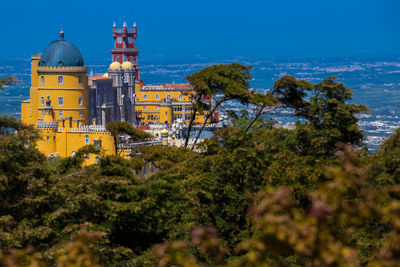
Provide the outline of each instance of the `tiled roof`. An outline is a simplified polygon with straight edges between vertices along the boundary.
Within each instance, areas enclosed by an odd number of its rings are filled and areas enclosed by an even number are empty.
[[[111,79],[107,77],[105,77],[102,75],[92,75],[94,76],[89,76],[89,79],[97,80],[104,79]]]

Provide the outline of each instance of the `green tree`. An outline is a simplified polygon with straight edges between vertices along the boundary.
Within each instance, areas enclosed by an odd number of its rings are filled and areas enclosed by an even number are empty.
[[[368,109],[363,105],[350,104],[345,102],[352,99],[352,90],[348,89],[341,83],[335,81],[335,76],[324,79],[321,83],[316,84],[312,84],[304,80],[298,80],[292,76],[284,76],[275,82],[274,86],[273,93],[285,107],[291,108],[297,116],[305,118],[307,122],[297,127],[309,132],[307,143],[310,143],[309,151],[303,153],[315,153],[327,156],[331,156],[335,153],[337,144],[341,142],[357,146],[361,145],[364,137],[361,130],[359,130],[357,124],[358,120],[356,115]]]
[[[143,131],[137,129],[133,127],[131,123],[125,122],[112,122],[108,124],[107,124],[106,128],[112,135],[114,139],[115,148],[115,152],[117,155],[118,151],[118,145],[120,141],[122,135],[128,135],[131,141],[138,141],[151,138],[153,137],[149,134]]]
[[[216,110],[224,101],[233,100],[239,101],[243,104],[246,104],[250,102],[252,95],[248,88],[251,77],[249,73],[251,67],[246,66],[236,63],[227,64],[215,65],[201,69],[200,71],[186,77],[196,92],[196,101],[194,105],[192,117],[189,127],[185,143],[186,148],[188,141],[192,124],[198,110],[206,112],[204,122],[197,135],[193,144],[193,149],[200,135],[205,126]],[[214,99],[215,103],[208,105],[202,100],[205,98],[210,99]]]

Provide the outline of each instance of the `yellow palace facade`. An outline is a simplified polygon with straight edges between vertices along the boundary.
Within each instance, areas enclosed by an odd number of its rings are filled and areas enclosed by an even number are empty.
[[[105,127],[109,122],[118,121],[128,122],[135,126],[145,126],[151,124],[163,124],[159,127],[167,127],[178,120],[188,125],[192,115],[192,100],[195,92],[189,84],[144,85],[139,76],[139,69],[137,65],[137,57],[129,57],[122,54],[116,57],[117,60],[132,59],[124,62],[115,61],[111,63],[106,74],[87,76],[87,69],[79,49],[71,43],[64,40],[64,32],[60,31],[60,39],[54,41],[40,54],[31,56],[31,79],[30,98],[21,103],[21,119],[23,123],[35,126],[41,132],[41,138],[37,144],[38,149],[47,156],[58,156],[65,157],[74,156],[80,148],[86,145],[94,145],[100,147],[103,153],[107,155],[115,153],[114,139]],[[94,164],[97,159],[97,155],[87,155],[85,164]],[[205,114],[196,114],[195,123],[203,123]],[[118,48],[116,52],[121,53],[126,50]],[[127,151],[119,151],[126,156]]]
[[[84,64],[83,58],[79,50],[72,44],[64,40],[64,33],[60,32],[60,39],[52,42],[41,55],[33,55],[31,58],[31,79],[30,98],[22,102],[21,107],[21,119],[23,123],[33,125],[39,130],[41,137],[37,144],[38,149],[47,156],[59,156],[64,157],[73,156],[82,146],[90,144],[101,147],[105,154],[112,154],[114,151],[114,142],[112,136],[100,125],[89,125],[89,108],[87,68]],[[95,155],[87,155],[86,164],[91,164],[95,163],[97,159]]]

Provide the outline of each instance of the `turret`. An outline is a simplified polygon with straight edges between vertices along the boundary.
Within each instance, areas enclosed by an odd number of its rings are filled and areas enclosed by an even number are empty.
[[[126,37],[127,29],[127,25],[125,21],[123,24],[123,37]]]
[[[50,94],[49,96],[48,94],[47,99],[45,102],[45,107],[43,108],[44,112],[44,122],[49,123],[54,121],[54,117],[53,108],[51,105]]]
[[[133,37],[136,41],[137,35],[137,27],[136,22],[134,22],[133,27],[133,33],[134,33]]]
[[[164,128],[160,133],[162,142],[162,146],[168,146],[168,138],[169,132],[168,130]]]

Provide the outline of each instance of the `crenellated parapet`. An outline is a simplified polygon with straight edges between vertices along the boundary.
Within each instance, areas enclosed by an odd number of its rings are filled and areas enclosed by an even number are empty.
[[[70,128],[70,132],[83,133],[96,133],[111,134],[110,132],[106,130],[105,126],[101,125],[82,125],[78,128]]]
[[[41,55],[42,55],[40,52],[39,54],[35,54],[31,55],[31,60],[40,60],[41,59]]]
[[[87,68],[86,66],[80,67],[82,66],[38,66],[37,68],[37,72],[40,74],[61,74],[68,73],[85,73],[87,72]]]
[[[37,121],[36,127],[39,129],[57,129],[58,127],[58,123],[56,122],[49,122],[39,121],[38,123]]]

